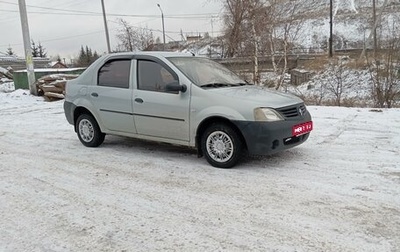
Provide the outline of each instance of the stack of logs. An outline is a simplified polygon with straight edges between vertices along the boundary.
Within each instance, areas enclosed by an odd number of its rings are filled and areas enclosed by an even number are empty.
[[[65,87],[67,80],[76,79],[80,75],[70,74],[50,74],[52,75],[47,75],[40,78],[36,83],[37,88],[38,92],[38,95],[42,95],[48,101],[53,101],[63,99],[65,98]]]
[[[11,82],[13,80],[13,76],[12,72],[11,72],[7,69],[3,69],[5,68],[0,67],[0,83],[7,82]]]

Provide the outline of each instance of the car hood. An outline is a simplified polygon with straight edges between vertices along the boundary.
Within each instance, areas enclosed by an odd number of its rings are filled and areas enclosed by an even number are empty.
[[[276,108],[288,106],[304,102],[299,98],[293,95],[270,89],[263,87],[251,85],[242,86],[225,88],[219,88],[209,89],[209,91],[214,93],[220,95],[233,98],[236,100],[245,100],[254,103],[258,104],[260,106]]]

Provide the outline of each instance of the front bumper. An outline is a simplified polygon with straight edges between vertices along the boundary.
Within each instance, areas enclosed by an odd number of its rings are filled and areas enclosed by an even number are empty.
[[[296,125],[311,121],[311,116],[308,111],[302,118],[273,122],[238,121],[233,121],[233,122],[241,132],[245,140],[249,154],[254,155],[263,155],[272,154],[294,147],[303,143],[308,139],[310,133],[299,136],[292,136],[292,127]]]

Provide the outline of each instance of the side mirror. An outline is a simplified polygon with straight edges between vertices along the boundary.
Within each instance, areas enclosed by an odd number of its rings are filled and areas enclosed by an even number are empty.
[[[173,82],[166,85],[166,91],[177,92],[183,92],[183,93],[187,91],[187,86],[183,84],[184,85],[180,85],[179,82]]]

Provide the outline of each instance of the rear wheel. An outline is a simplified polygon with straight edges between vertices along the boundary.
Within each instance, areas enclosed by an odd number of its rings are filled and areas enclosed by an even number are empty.
[[[76,129],[78,137],[82,144],[88,147],[97,147],[102,144],[105,138],[105,134],[101,132],[101,131],[94,117],[88,114],[83,114],[78,117],[78,118],[76,122]]]
[[[201,147],[206,159],[212,166],[220,168],[230,168],[234,166],[240,159],[243,146],[241,139],[237,133],[230,127],[224,124],[213,124],[206,129],[201,138]]]

